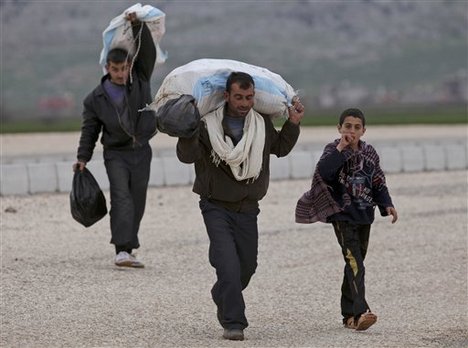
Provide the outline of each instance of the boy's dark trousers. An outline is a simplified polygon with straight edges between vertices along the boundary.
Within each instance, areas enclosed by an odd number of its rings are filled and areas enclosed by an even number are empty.
[[[363,313],[370,309],[365,299],[365,272],[364,261],[368,247],[369,237],[371,225],[363,225],[355,224],[344,221],[332,221],[336,236],[341,247],[345,263],[344,276],[341,290],[342,294],[341,299],[341,309],[344,320],[350,317],[358,318]]]
[[[122,251],[126,251],[130,252],[140,246],[138,238],[138,234],[140,223],[144,213],[145,208],[147,191],[150,173],[150,168],[152,157],[152,151],[150,145],[144,145],[143,147],[133,150],[112,150],[106,149],[104,152],[105,165],[110,184],[110,199],[111,207],[110,214],[111,232],[112,236],[111,243],[115,245],[117,252]]]
[[[259,212],[258,208],[251,212],[232,212],[202,198],[200,202],[200,207],[210,240],[209,255],[210,264],[216,269],[217,280],[211,291],[212,297],[218,309],[218,320],[225,329],[244,329],[249,325],[245,316],[245,305],[242,292],[247,286],[257,267],[258,237],[257,216]]]

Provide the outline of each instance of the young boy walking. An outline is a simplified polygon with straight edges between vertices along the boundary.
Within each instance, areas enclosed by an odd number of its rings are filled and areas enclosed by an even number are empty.
[[[373,147],[360,139],[366,131],[364,114],[358,109],[351,108],[344,110],[340,117],[337,127],[341,137],[326,146],[314,172],[311,189],[305,193],[299,200],[296,207],[296,223],[311,223],[319,221],[332,224],[345,261],[344,275],[341,290],[341,309],[344,327],[357,330],[366,330],[377,321],[377,317],[370,309],[365,298],[364,277],[365,273],[364,260],[367,251],[371,226],[374,220],[374,211],[377,204],[382,216],[392,215],[392,223],[397,222],[397,212],[394,207],[386,185],[384,173],[380,167],[378,154]]]

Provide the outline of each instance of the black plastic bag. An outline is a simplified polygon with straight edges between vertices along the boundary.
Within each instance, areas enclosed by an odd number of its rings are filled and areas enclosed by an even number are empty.
[[[107,213],[106,199],[96,180],[90,171],[85,167],[83,171],[77,170],[75,171],[72,184],[72,189],[70,193],[70,204],[72,217],[81,224],[87,227],[92,225],[104,217]]]
[[[157,126],[160,131],[171,136],[178,137],[188,138],[194,135],[198,128],[200,120],[200,115],[193,96],[184,94],[178,98],[169,100],[159,108],[156,114],[157,122]]]

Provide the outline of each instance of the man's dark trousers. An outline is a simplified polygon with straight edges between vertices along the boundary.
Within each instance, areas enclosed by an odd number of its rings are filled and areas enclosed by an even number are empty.
[[[209,255],[210,264],[216,269],[217,280],[211,291],[212,297],[218,308],[218,319],[223,327],[229,329],[245,329],[248,325],[245,315],[245,305],[242,292],[247,286],[257,267],[258,239],[257,217],[259,213],[259,209],[249,212],[232,212],[205,199],[200,199],[200,207],[210,240]]]
[[[351,317],[357,318],[363,313],[370,309],[365,298],[365,273],[364,260],[367,252],[371,225],[354,224],[346,221],[334,221],[333,224],[336,236],[341,247],[345,263],[343,281],[341,290],[342,294],[341,299],[341,306],[342,314],[344,319]]]
[[[139,247],[138,232],[141,220],[145,209],[147,189],[149,180],[152,155],[152,151],[149,145],[130,150],[114,150],[104,149],[104,155],[105,165],[110,184],[110,198],[111,208],[110,212],[111,232],[112,236],[111,243],[115,245],[118,252],[123,250],[130,251]]]

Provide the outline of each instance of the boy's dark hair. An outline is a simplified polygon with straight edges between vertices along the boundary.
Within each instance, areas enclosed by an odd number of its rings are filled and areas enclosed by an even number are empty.
[[[243,72],[232,72],[229,76],[226,82],[226,92],[230,92],[232,84],[235,83],[239,84],[240,88],[243,89],[247,89],[251,87],[255,87],[254,81],[251,75],[248,74]]]
[[[106,62],[108,65],[110,62],[117,63],[122,63],[126,61],[130,61],[131,59],[130,55],[129,55],[127,50],[120,48],[114,48],[110,50],[109,51],[107,55]]]
[[[365,117],[363,113],[360,109],[354,108],[348,108],[341,113],[339,120],[339,125],[341,126],[343,123],[346,117],[351,116],[357,118],[359,118],[362,122],[363,127],[365,127]]]

